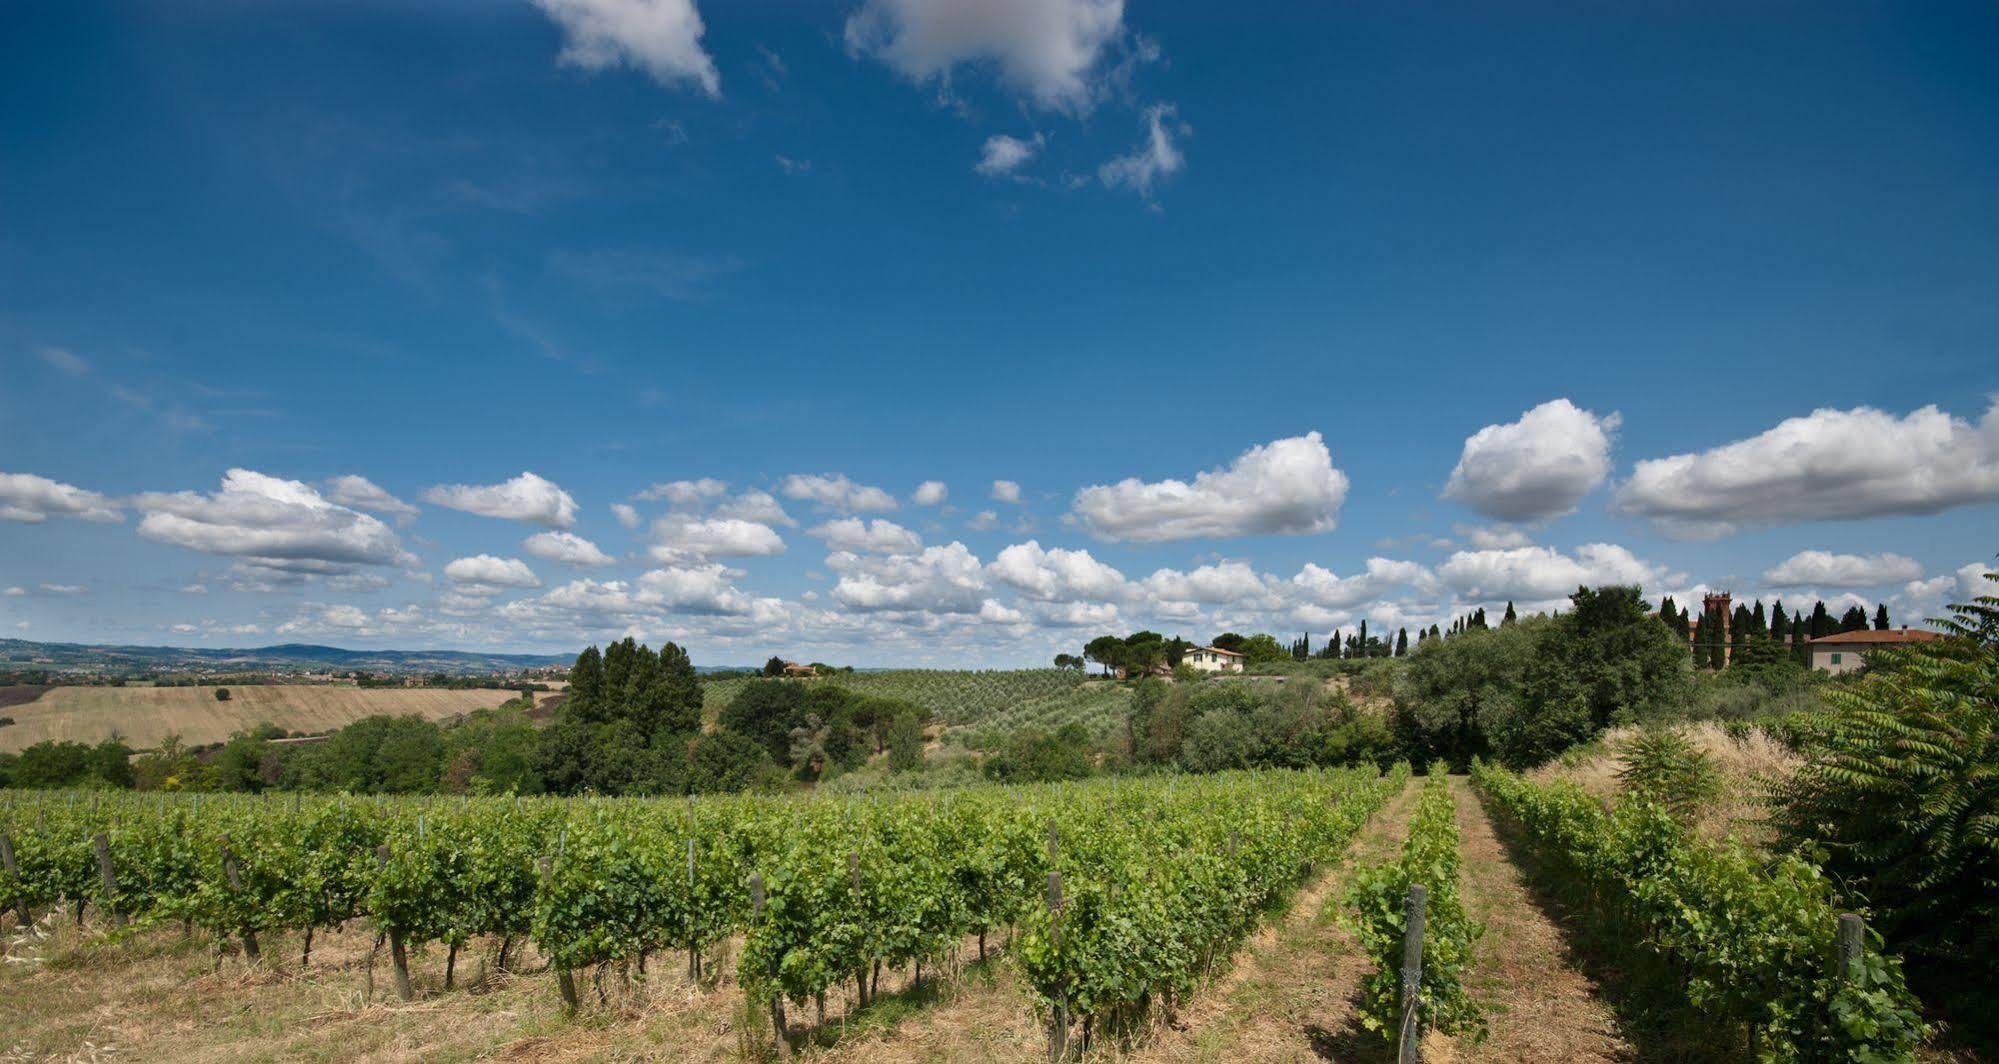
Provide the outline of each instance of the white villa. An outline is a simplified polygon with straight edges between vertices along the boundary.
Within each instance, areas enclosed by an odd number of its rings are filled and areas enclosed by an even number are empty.
[[[1214,672],[1240,671],[1244,662],[1244,654],[1211,646],[1204,646],[1189,650],[1182,656],[1182,662],[1202,671]]]
[[[1941,638],[1935,631],[1904,628],[1887,630],[1863,630],[1820,637],[1809,641],[1811,668],[1836,675],[1860,668],[1868,651],[1883,647],[1902,646]]]

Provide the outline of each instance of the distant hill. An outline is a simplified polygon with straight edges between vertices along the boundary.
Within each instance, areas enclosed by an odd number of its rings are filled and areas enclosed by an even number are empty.
[[[63,670],[94,669],[137,672],[205,670],[211,671],[327,669],[398,673],[481,674],[572,663],[574,655],[505,654],[438,650],[355,650],[308,644],[286,644],[254,648],[183,648],[179,647],[53,643],[0,639],[0,670],[48,669]]]

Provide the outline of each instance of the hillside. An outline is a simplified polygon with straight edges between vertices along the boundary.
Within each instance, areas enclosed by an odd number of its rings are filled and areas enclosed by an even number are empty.
[[[928,709],[934,720],[953,727],[1014,729],[1031,725],[1049,728],[1077,719],[1099,731],[1110,713],[1123,707],[1130,690],[1118,684],[1090,680],[1077,670],[1048,668],[1015,670],[898,670],[845,673],[797,682],[835,685],[861,694],[907,701]],[[704,683],[704,709],[711,717],[746,685],[760,680],[742,678]]]
[[[17,723],[0,728],[0,752],[15,752],[42,740],[73,740],[93,743],[117,734],[134,748],[152,747],[168,734],[179,734],[189,745],[221,741],[233,733],[267,721],[289,731],[324,732],[373,714],[415,714],[435,720],[498,705],[515,696],[514,691],[413,688],[365,689],[341,685],[232,685],[230,701],[217,701],[212,687],[60,687],[48,689],[40,698],[5,710]]]

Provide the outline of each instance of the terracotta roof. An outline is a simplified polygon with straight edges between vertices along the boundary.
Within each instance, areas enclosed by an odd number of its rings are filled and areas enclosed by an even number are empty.
[[[1219,654],[1236,657],[1244,657],[1242,653],[1211,646],[1204,646],[1195,649],[1200,652],[1206,652]]]
[[[1809,640],[1810,645],[1884,645],[1926,642],[1940,638],[1939,633],[1924,629],[1901,628],[1888,630],[1866,630],[1835,634]]]

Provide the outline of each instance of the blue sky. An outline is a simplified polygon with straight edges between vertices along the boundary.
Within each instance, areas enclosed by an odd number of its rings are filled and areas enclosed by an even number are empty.
[[[1880,600],[1911,620],[1966,592],[1999,547],[1999,302],[1999,13],[1987,5],[1678,5],[1600,12],[1559,5],[1213,5],[1102,0],[851,0],[819,5],[650,0],[519,3],[18,3],[0,16],[0,634],[26,638],[232,646],[281,642],[565,651],[623,633],[682,642],[709,663],[803,656],[860,664],[1034,664],[1106,630],[1326,632],[1442,621],[1477,604],[1556,602],[1578,582],[1629,581],[1660,593]]]

